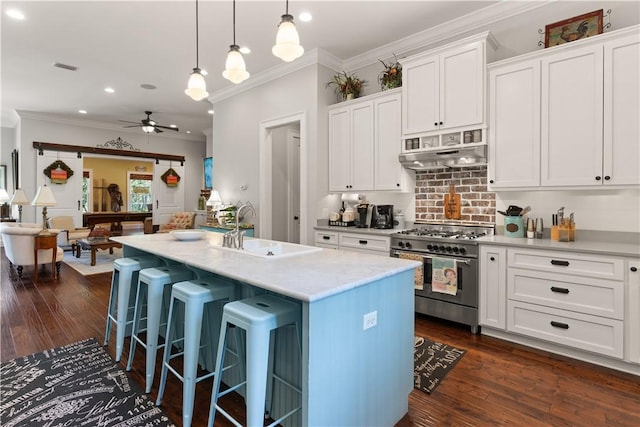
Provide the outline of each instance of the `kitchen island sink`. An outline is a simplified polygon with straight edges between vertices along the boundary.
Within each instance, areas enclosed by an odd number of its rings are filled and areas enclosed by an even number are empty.
[[[210,245],[214,248],[234,252],[240,254],[255,256],[267,259],[276,259],[313,253],[321,251],[322,248],[311,246],[302,245],[270,240],[254,238],[245,238],[243,245],[243,249],[223,247],[221,243],[210,241]]]

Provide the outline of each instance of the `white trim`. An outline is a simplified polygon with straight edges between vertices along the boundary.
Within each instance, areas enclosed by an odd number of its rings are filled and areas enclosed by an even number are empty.
[[[261,238],[270,239],[272,235],[272,202],[271,198],[272,188],[272,142],[270,129],[291,123],[300,122],[300,128],[300,240],[300,244],[308,244],[306,231],[309,226],[308,191],[308,141],[306,112],[301,112],[260,122],[259,130],[260,181],[259,229]]]

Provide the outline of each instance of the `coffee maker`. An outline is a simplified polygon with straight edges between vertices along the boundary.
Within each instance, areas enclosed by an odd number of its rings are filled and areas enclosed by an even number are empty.
[[[374,210],[375,206],[372,204],[366,203],[362,203],[356,206],[357,215],[356,213],[355,223],[357,228],[368,228],[373,226],[372,218],[374,215]]]
[[[381,229],[389,229],[393,228],[394,219],[393,216],[393,205],[377,205],[375,209],[376,209],[376,214],[374,220],[374,228]]]

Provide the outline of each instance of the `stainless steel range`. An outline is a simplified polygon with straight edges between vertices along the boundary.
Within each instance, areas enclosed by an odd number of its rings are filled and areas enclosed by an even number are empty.
[[[391,235],[391,256],[422,261],[422,269],[416,269],[415,311],[424,314],[457,322],[471,326],[472,333],[477,333],[478,325],[479,278],[478,265],[478,247],[477,238],[494,234],[494,225],[466,225],[439,223],[427,223],[423,224],[415,224],[416,228],[399,232]]]

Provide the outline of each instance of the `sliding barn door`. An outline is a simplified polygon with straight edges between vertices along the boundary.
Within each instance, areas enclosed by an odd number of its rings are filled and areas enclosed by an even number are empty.
[[[164,161],[160,160],[158,164],[154,165],[153,195],[155,196],[155,200],[153,208],[153,224],[164,224],[168,222],[172,213],[177,212],[184,211],[185,197],[184,167],[178,162],[172,161]],[[171,168],[180,178],[175,185],[170,177],[166,177],[166,183],[162,178]]]
[[[49,218],[57,216],[72,216],[75,227],[82,227],[82,211],[81,207],[82,195],[83,164],[83,160],[77,157],[77,153],[45,151],[43,155],[37,155],[36,166],[36,193],[39,186],[46,184],[51,190],[56,201],[56,205],[52,207],[47,207],[47,215]],[[69,169],[73,171],[73,175],[67,178],[67,182],[60,184],[52,183],[50,179],[44,174],[44,170],[58,160],[62,161]],[[37,208],[35,223],[42,223],[42,208]],[[26,195],[33,200],[35,193],[31,195]]]

